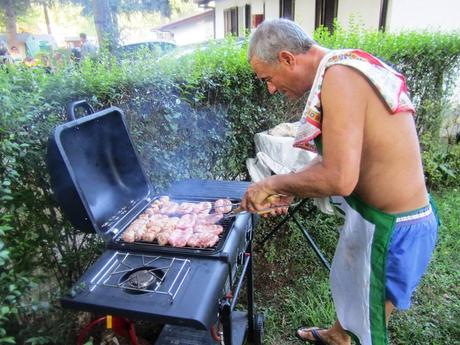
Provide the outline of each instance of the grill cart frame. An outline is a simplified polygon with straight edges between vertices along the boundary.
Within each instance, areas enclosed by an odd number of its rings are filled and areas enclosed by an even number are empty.
[[[174,333],[174,327],[187,327],[192,334],[194,329],[209,332],[218,321],[222,326],[222,335],[214,334],[214,340],[209,344],[242,345],[248,338],[258,345],[263,343],[263,314],[254,314],[254,294],[252,248],[253,233],[258,217],[250,214],[239,215],[224,227],[224,232],[214,250],[195,248],[158,247],[141,244],[121,243],[117,240],[126,229],[156,198],[143,170],[127,129],[122,111],[113,107],[95,113],[85,101],[77,101],[68,106],[69,122],[57,127],[49,142],[47,162],[54,194],[65,215],[75,227],[86,232],[94,231],[106,241],[106,252],[87,270],[67,295],[61,298],[62,307],[93,312],[98,314],[119,316],[131,319],[148,319],[166,325],[161,335],[167,331]],[[188,180],[176,184],[166,193],[174,199],[187,201],[214,200],[220,198],[240,200],[249,184],[245,182],[202,180]],[[245,278],[247,286],[247,311],[239,311],[235,309]],[[87,116],[75,119],[75,109],[82,107]],[[158,286],[167,288],[167,293],[155,294]],[[126,280],[142,278],[146,281],[134,283],[130,280],[127,289]],[[160,277],[155,280],[149,275],[153,271]],[[123,278],[115,278],[120,271]],[[154,280],[156,286],[147,285]],[[156,341],[159,345],[168,344]]]

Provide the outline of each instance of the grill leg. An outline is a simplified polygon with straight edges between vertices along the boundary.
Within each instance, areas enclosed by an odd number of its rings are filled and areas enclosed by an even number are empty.
[[[246,278],[247,280],[247,291],[248,307],[247,305],[248,311],[248,335],[249,339],[254,340],[254,296],[253,273],[253,258],[252,253],[253,255],[252,241],[250,241],[248,245],[247,252],[250,261],[249,264]]]
[[[317,245],[306,229],[302,226],[298,220],[296,219],[295,214],[299,208],[300,208],[305,204],[308,199],[303,199],[292,211],[288,211],[288,213],[275,227],[270,233],[265,236],[266,237],[257,243],[262,246],[266,241],[273,237],[276,232],[291,218],[296,224],[302,232],[304,236],[307,240],[309,244],[316,254],[325,268],[330,271],[330,265],[327,259],[326,259]]]
[[[296,218],[295,216],[291,216],[293,220],[302,232],[304,236],[307,240],[309,243],[311,247],[322,263],[325,268],[330,271],[330,265],[328,261],[324,256],[318,247],[313,239],[308,232]]]
[[[290,218],[294,216],[294,215],[297,211],[299,209],[306,203],[308,199],[304,199],[293,209],[288,211],[288,213],[275,227],[275,228],[260,241],[258,243],[259,245],[263,245],[267,240],[271,239],[274,235]]]
[[[224,344],[227,345],[232,345],[232,332],[231,311],[231,305],[229,301],[230,300],[224,299],[221,305],[220,320],[223,326],[223,332]]]

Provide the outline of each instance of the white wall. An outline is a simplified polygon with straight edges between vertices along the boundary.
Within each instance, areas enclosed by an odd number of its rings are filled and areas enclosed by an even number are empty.
[[[244,36],[245,26],[245,7],[244,5],[238,7],[238,35],[240,36]]]
[[[191,44],[196,43],[203,42],[209,40],[214,39],[213,30],[214,24],[212,14],[207,17],[203,17],[180,25],[173,26],[166,29],[174,34],[174,41],[179,45]]]
[[[390,0],[389,4],[387,22],[387,31],[415,30],[429,29],[445,31],[456,30],[460,30],[460,0],[455,0]]]
[[[251,9],[252,15],[255,14],[263,14],[264,12],[264,0],[251,0],[253,1],[248,1],[248,3],[251,3]]]
[[[215,33],[216,39],[220,39],[224,37],[224,28],[223,11],[226,7],[226,0],[225,2],[221,1],[216,1],[215,6],[215,23],[216,21],[215,29]]]
[[[378,29],[379,20],[380,14],[381,0],[367,0],[363,1],[349,0],[339,0],[338,2],[337,19],[340,25],[346,28],[349,28],[350,18],[354,23],[363,24],[366,29]],[[411,0],[416,2],[418,0]]]
[[[386,31],[431,29],[436,30],[460,30],[460,0],[389,0],[386,25]],[[366,29],[378,29],[380,10],[382,0],[338,0],[338,22],[348,29],[351,17],[355,23],[363,24]],[[216,0],[216,38],[224,38],[223,10],[230,7],[243,6],[247,3],[251,5],[251,15],[262,14],[265,5],[265,19],[279,18],[279,0]],[[295,20],[308,34],[312,35],[314,31],[315,17],[315,0],[295,0]],[[241,7],[238,12],[243,12]],[[240,23],[240,27],[245,24]]]
[[[315,6],[316,0],[296,0],[295,3],[295,19],[294,17],[295,22],[299,24],[306,32],[308,34],[312,37],[315,27]]]
[[[279,0],[265,0],[265,19],[275,19],[279,18],[280,12],[279,4]]]

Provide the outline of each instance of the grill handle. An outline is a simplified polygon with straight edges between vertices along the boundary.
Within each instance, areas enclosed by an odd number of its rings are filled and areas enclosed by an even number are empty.
[[[83,108],[85,111],[86,115],[89,115],[95,113],[95,112],[92,106],[85,100],[78,100],[80,101],[69,102],[66,106],[66,112],[68,120],[71,121],[76,120],[75,111],[78,108]]]

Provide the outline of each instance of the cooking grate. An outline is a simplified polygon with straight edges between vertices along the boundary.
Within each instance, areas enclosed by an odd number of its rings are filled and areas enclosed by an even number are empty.
[[[122,289],[125,293],[134,294],[154,293],[165,295],[169,297],[171,304],[173,302],[189,272],[191,267],[191,261],[188,259],[184,259],[172,257],[155,256],[125,252],[116,252],[94,276],[90,281],[90,292],[100,286],[105,286]]]
[[[127,244],[140,244],[149,246],[153,246],[163,248],[169,248],[191,250],[195,250],[199,249],[200,252],[213,252],[219,248],[222,244],[231,228],[235,220],[235,217],[231,217],[227,218],[224,217],[215,224],[223,226],[223,232],[219,235],[219,239],[214,246],[202,248],[200,247],[191,247],[187,246],[183,247],[174,247],[168,244],[164,245],[160,245],[156,238],[152,241],[137,240],[134,242],[129,242],[123,241],[122,234],[121,232],[116,238],[116,242]]]

